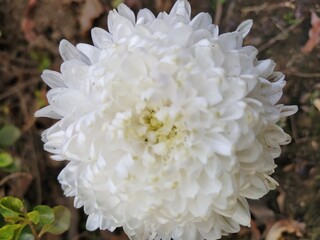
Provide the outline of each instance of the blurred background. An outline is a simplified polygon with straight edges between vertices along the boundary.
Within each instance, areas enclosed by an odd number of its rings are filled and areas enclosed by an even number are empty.
[[[68,207],[73,215],[69,231],[60,236],[46,235],[43,239],[55,240],[66,239],[86,239],[123,240],[127,238],[120,228],[113,233],[106,231],[89,232],[85,230],[85,216],[82,209],[78,210],[73,208],[73,199],[64,197],[56,178],[66,163],[52,161],[43,149],[40,135],[42,131],[52,125],[55,121],[47,119],[34,119],[34,112],[47,104],[46,93],[49,90],[39,77],[44,69],[59,70],[62,60],[58,53],[59,40],[66,38],[73,43],[91,43],[90,29],[95,26],[107,29],[107,12],[123,2],[136,12],[140,9],[147,7],[155,13],[171,10],[174,0],[57,0],[0,0],[0,197],[8,195],[22,198],[29,207],[39,204],[54,206],[60,204]],[[274,177],[280,184],[277,190],[271,192],[260,201],[250,201],[252,217],[252,228],[243,228],[239,233],[222,239],[249,240],[287,240],[295,239],[320,240],[320,75],[320,0],[190,0],[193,16],[202,11],[211,13],[214,23],[220,25],[220,32],[233,31],[243,20],[254,19],[254,26],[244,42],[259,49],[258,59],[272,58],[277,64],[276,70],[286,73],[287,83],[282,103],[299,106],[299,113],[279,123],[293,138],[292,143],[283,148],[283,154],[276,161],[278,167]]]

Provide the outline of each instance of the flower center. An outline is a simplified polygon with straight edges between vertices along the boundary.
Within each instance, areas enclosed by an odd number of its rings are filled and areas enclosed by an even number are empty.
[[[166,142],[171,140],[174,139],[178,132],[177,126],[173,123],[173,120],[169,117],[165,117],[164,119],[160,120],[156,115],[156,111],[152,109],[148,109],[143,112],[140,119],[140,123],[146,126],[146,131],[143,137],[145,142],[148,143],[153,144],[157,144],[162,142]]]
[[[152,131],[156,131],[162,127],[163,127],[164,124],[159,120],[158,119],[155,115],[155,111],[153,110],[148,110],[146,114],[143,119],[144,119],[144,123],[148,125],[148,130]]]

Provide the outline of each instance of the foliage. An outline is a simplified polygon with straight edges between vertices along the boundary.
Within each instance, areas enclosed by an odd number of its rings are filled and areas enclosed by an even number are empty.
[[[33,240],[37,240],[41,238],[45,233],[50,233],[55,235],[59,235],[63,233],[68,230],[70,225],[71,219],[71,214],[68,208],[59,205],[52,208],[48,206],[44,205],[39,205],[35,206],[32,210],[28,212],[25,205],[22,200],[11,196],[7,196],[0,199],[0,213],[4,220],[4,225],[0,229],[0,239],[11,240],[25,239]]]
[[[0,168],[7,171],[13,171],[17,168],[16,165],[17,160],[9,153],[6,149],[11,146],[17,141],[21,134],[19,129],[15,126],[11,124],[4,124],[0,129]]]
[[[283,15],[283,19],[287,24],[291,25],[297,23],[298,20],[296,19],[294,13],[292,12],[288,12]]]
[[[48,54],[49,53],[38,51],[31,51],[30,54],[31,59],[35,60],[38,64],[38,69],[40,72],[50,67],[52,63],[51,64],[51,60]]]
[[[112,0],[111,3],[111,4],[113,8],[117,8],[122,2],[123,4],[123,0]]]

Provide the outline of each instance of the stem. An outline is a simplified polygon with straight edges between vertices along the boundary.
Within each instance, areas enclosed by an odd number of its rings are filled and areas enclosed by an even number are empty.
[[[38,235],[39,239],[41,239],[42,235],[46,233],[47,232],[43,229],[45,228],[43,227]]]
[[[20,177],[30,177],[32,180],[32,175],[30,173],[22,172],[15,172],[17,173],[13,173],[7,176],[2,179],[1,178],[0,185],[1,186],[7,182],[8,181],[15,178]]]
[[[35,239],[36,240],[40,240],[40,237],[38,235],[34,225],[31,221],[28,221],[28,224],[30,228]]]

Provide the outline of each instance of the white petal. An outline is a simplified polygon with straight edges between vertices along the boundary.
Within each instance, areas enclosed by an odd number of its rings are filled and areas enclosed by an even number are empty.
[[[104,49],[109,47],[113,42],[111,34],[106,31],[105,30],[101,28],[96,27],[91,30],[91,32],[92,40],[95,46],[101,49]]]
[[[204,216],[210,211],[209,208],[211,204],[211,197],[200,195],[199,195],[192,201],[191,202],[190,207],[190,211],[193,216],[196,217]]]
[[[247,20],[241,23],[236,30],[237,31],[241,33],[243,38],[247,36],[247,35],[250,31],[251,28],[253,24],[253,22],[250,18],[249,20]]]
[[[196,44],[206,39],[210,39],[212,37],[211,33],[207,30],[202,29],[198,29],[198,30],[193,31],[189,40],[188,46],[189,45],[194,45],[200,46],[200,44]],[[210,42],[210,45],[207,46],[212,46],[212,44],[209,40],[208,42]]]
[[[81,93],[78,91],[60,88],[56,88],[51,90],[47,93],[48,100],[54,111],[63,116],[66,116],[71,115],[75,113],[75,110],[77,110],[77,115],[88,111],[88,106],[86,97]]]
[[[53,160],[58,161],[64,161],[65,160],[62,155],[52,155],[49,157]]]
[[[60,68],[61,68],[61,72],[66,85],[70,88],[72,89],[76,89],[80,90],[84,86],[87,79],[87,76],[89,67],[82,62],[77,60],[71,60],[69,61],[63,62]]]
[[[214,134],[213,134],[210,140],[210,144],[212,145],[212,150],[219,154],[224,155],[222,156],[227,156],[231,154],[231,152],[232,148],[230,142],[226,137],[221,134],[216,134],[218,133]]]
[[[263,150],[263,148],[262,144],[258,141],[257,140],[252,143],[252,145],[248,148],[237,152],[237,156],[238,156],[240,162],[250,163],[255,162],[259,159]]]
[[[258,199],[265,195],[269,190],[269,189],[263,177],[256,176],[252,176],[250,180],[249,181],[250,184],[249,187],[241,191],[240,194],[242,196],[251,199]]]
[[[225,69],[228,76],[238,76],[241,74],[242,68],[241,70],[241,65],[240,61],[239,52],[233,51],[231,52],[227,52],[229,53],[225,54],[225,59],[223,64],[223,68]]]
[[[249,206],[247,201],[245,198],[241,197],[238,199],[237,208],[235,213],[232,217],[235,221],[244,226],[246,226],[250,227],[250,222],[251,218],[249,210]]]
[[[180,239],[187,240],[193,240],[198,239],[198,233],[197,229],[194,225],[190,225],[190,226],[184,228],[184,230]]]
[[[179,46],[185,47],[192,33],[192,29],[190,26],[186,25],[179,28],[175,29],[174,28],[169,36],[169,38],[173,43],[174,44],[181,45]]]
[[[198,29],[209,29],[209,25],[210,27],[212,23],[212,19],[210,15],[210,14],[202,12],[195,16],[190,23],[190,24],[195,30]]]
[[[118,8],[117,9],[119,14],[124,17],[131,21],[131,22],[134,26],[135,22],[135,16],[132,10],[126,5],[122,3],[118,6]]]
[[[97,48],[91,45],[87,44],[79,43],[81,44],[77,44],[76,47],[78,49],[84,54],[88,57],[92,65],[98,62],[100,54],[100,50]]]
[[[148,9],[143,9],[138,12],[137,20],[137,24],[147,24],[153,22],[155,19],[155,17],[153,13]]]
[[[218,42],[220,45],[225,51],[236,50],[240,49],[241,46],[243,41],[242,35],[238,32],[232,32],[230,33],[226,33],[219,35],[218,40]]]
[[[89,231],[93,231],[97,229],[100,225],[100,215],[101,214],[93,213],[89,215],[87,220],[86,223],[86,227]]]
[[[268,80],[271,82],[282,81],[284,80],[284,74],[280,72],[273,72],[272,74],[268,76]]]
[[[238,223],[231,218],[223,217],[220,218],[220,222],[221,230],[222,228],[225,232],[230,233],[234,233],[240,231],[240,227]]]
[[[61,153],[61,147],[62,146],[58,145],[51,144],[48,142],[44,144],[44,150],[53,154],[57,154],[60,155]]]
[[[81,52],[74,46],[68,41],[64,39],[60,42],[59,49],[60,54],[64,61],[66,61],[76,59],[81,61],[89,65],[90,65],[90,60]]]
[[[265,60],[263,60],[259,61],[255,68],[258,73],[260,77],[265,78],[269,77],[274,70],[275,66],[275,62],[273,60],[269,59]]]
[[[116,21],[118,22],[115,25],[114,23],[111,30],[110,28],[110,32],[112,33],[114,41],[117,42],[118,42],[122,39],[131,35],[132,35],[134,28],[134,27],[130,21],[127,18],[123,17],[118,17]]]
[[[191,8],[190,3],[186,0],[177,0],[170,12],[170,15],[178,15],[182,17],[187,20],[190,20],[191,12]]]
[[[113,35],[114,24],[115,25],[117,25],[117,20],[118,20],[120,15],[119,14],[116,10],[111,10],[110,12],[109,10],[108,17],[107,21],[108,29],[111,35]]]
[[[294,105],[290,105],[292,106],[281,106],[280,115],[281,119],[282,118],[290,116],[294,114],[298,111],[298,107]]]
[[[256,56],[257,56],[258,52],[258,51],[255,47],[251,46],[245,46],[240,49],[239,50],[240,53],[244,54],[252,61],[254,61]]]
[[[202,234],[210,232],[211,229],[213,228],[214,222],[213,218],[209,218],[209,219],[200,223],[198,223],[196,224],[199,232]],[[205,238],[208,239],[210,238]]]
[[[137,77],[142,77],[147,75],[147,70],[146,65],[142,56],[138,54],[132,54],[132,55],[127,57],[122,64],[122,69],[127,72],[128,76]],[[139,62],[139,64],[138,65],[135,63]]]
[[[57,113],[53,110],[52,106],[48,105],[50,106],[47,106],[35,112],[35,117],[46,117],[54,119],[61,119],[62,117],[63,116]]]
[[[61,73],[55,71],[49,70],[44,70],[41,76],[41,77],[46,84],[50,87],[53,88],[62,87],[66,87],[62,76]]]
[[[206,195],[215,193],[219,193],[221,189],[221,183],[217,181],[215,183],[211,178],[210,179],[206,173],[202,173],[199,178],[198,181],[198,183],[200,187],[202,192]]]
[[[213,25],[209,26],[209,29],[208,29],[212,35],[214,37],[212,38],[217,38],[219,35],[219,27],[217,25],[211,24]]]
[[[229,106],[223,109],[220,113],[220,118],[224,120],[224,121],[240,119],[244,114],[244,110],[246,106],[246,104],[242,102],[239,102],[231,104]]]

